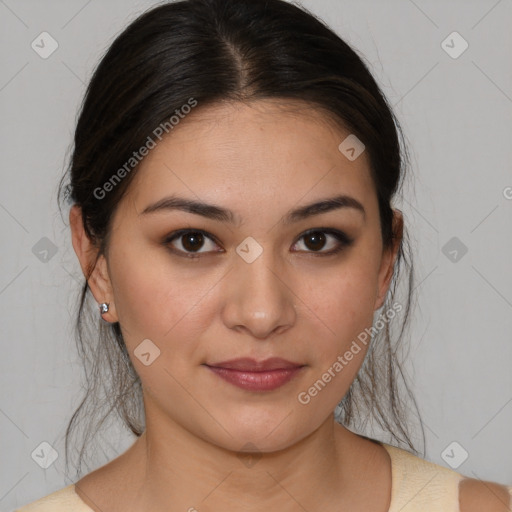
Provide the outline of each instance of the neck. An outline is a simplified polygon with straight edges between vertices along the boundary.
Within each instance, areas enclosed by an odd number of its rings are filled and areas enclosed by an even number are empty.
[[[361,438],[335,422],[332,414],[317,430],[295,444],[277,452],[245,454],[230,451],[195,436],[167,418],[163,421],[149,414],[146,418],[146,430],[127,453],[127,466],[135,469],[138,490],[137,501],[144,509],[169,511],[171,503],[173,510],[232,510],[241,508],[246,511],[279,510],[284,512],[299,509],[318,510],[333,503],[351,502],[350,493],[355,494],[354,476],[360,472],[354,468],[358,464],[357,447],[361,442]]]

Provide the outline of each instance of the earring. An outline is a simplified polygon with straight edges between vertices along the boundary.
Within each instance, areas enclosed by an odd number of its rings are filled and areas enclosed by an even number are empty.
[[[109,304],[107,303],[101,303],[99,306],[101,316],[109,311]]]

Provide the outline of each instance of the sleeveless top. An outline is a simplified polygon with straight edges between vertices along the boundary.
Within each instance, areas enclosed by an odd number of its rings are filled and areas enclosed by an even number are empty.
[[[459,503],[459,482],[466,477],[453,470],[425,460],[412,454],[407,451],[385,443],[379,442],[389,453],[391,460],[392,486],[391,493],[391,503],[388,512],[460,512]],[[86,505],[75,491],[74,484],[70,485],[20,508],[12,512],[93,512],[93,509]],[[512,486],[506,486],[511,497],[512,497]]]

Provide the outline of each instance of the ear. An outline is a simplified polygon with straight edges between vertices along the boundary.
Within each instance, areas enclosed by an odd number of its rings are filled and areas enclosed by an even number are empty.
[[[118,320],[115,308],[113,290],[108,271],[107,262],[103,254],[96,260],[99,249],[92,243],[84,229],[81,209],[78,205],[73,205],[70,210],[69,219],[72,235],[72,244],[81,266],[83,272],[88,282],[89,287],[97,303],[99,304],[104,302],[109,303],[109,311],[101,316],[103,319],[109,322],[117,322]]]
[[[392,247],[383,250],[381,265],[378,276],[378,282],[377,295],[374,310],[379,309],[384,304],[385,298],[389,288],[393,274],[396,260],[403,236],[403,216],[400,210],[393,209],[394,214],[393,221],[393,232]]]

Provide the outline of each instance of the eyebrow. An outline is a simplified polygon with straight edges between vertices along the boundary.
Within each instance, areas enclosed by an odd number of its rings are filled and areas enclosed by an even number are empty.
[[[234,223],[238,221],[238,217],[233,211],[215,205],[175,196],[169,196],[161,199],[154,203],[147,206],[139,215],[144,215],[159,212],[178,210],[199,215],[216,221]],[[362,204],[356,199],[347,195],[340,195],[322,200],[292,210],[285,215],[282,221],[284,225],[299,221],[317,215],[340,209],[347,208],[360,212],[366,221],[366,212]]]

